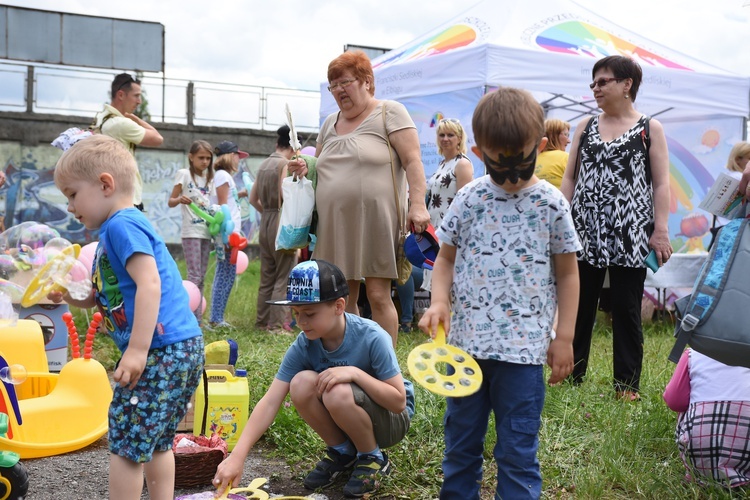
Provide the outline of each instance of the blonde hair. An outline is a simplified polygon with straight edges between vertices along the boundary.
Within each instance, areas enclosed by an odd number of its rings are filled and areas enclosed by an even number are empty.
[[[459,153],[466,154],[467,150],[466,143],[466,135],[462,126],[457,119],[441,119],[438,124],[437,133],[438,137],[441,133],[448,132],[452,132],[459,138],[458,149]],[[438,142],[438,152],[441,156],[444,154],[439,141]]]
[[[215,170],[224,170],[231,173],[238,168],[239,162],[239,156],[235,153],[228,153],[217,156],[215,160],[213,165]]]
[[[565,151],[566,145],[561,143],[560,138],[560,134],[566,130],[569,132],[571,127],[570,123],[564,121],[559,119],[548,119],[544,121],[545,131],[545,136],[547,137],[548,141],[544,151],[560,150]]]
[[[80,180],[97,182],[102,173],[109,173],[115,181],[118,190],[126,194],[133,194],[137,170],[137,166],[134,158],[126,147],[116,139],[102,134],[97,134],[76,143],[61,156],[56,165],[54,172],[54,182],[59,187],[62,182],[72,180]]]
[[[507,87],[500,87],[494,92],[487,94],[481,98],[474,112],[472,123],[475,141],[480,150],[498,149],[505,153],[515,154],[524,151],[530,142],[539,143],[544,135],[544,114],[541,106],[528,91]]]
[[[738,172],[742,172],[745,170],[739,166],[737,162],[738,158],[750,155],[750,143],[743,141],[735,144],[730,152],[726,166],[727,170]]]

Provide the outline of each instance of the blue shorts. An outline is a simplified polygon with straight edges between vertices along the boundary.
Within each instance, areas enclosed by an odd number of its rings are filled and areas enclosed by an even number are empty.
[[[154,451],[166,451],[171,449],[178,424],[186,414],[189,400],[194,393],[201,379],[204,362],[204,339],[200,336],[149,351],[146,366],[136,386],[133,390],[116,385],[109,411],[109,428],[108,435],[110,452],[138,463],[150,462]]]

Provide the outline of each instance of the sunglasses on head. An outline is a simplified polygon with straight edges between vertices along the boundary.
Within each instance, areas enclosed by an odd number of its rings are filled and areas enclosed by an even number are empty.
[[[127,76],[122,83],[120,83],[116,90],[116,92],[123,89],[127,86],[134,83],[136,84],[140,84],[140,81],[132,77],[131,75],[127,74]]]
[[[444,118],[439,121],[440,124],[446,123],[450,123],[459,124],[460,126],[460,122],[458,119],[452,118]]]

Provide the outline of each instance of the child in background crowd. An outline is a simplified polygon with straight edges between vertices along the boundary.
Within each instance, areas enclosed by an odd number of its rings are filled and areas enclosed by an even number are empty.
[[[181,235],[184,255],[187,269],[187,279],[197,285],[202,297],[204,288],[204,280],[207,269],[212,240],[206,222],[189,208],[190,203],[195,203],[204,211],[209,209],[209,195],[211,191],[213,178],[213,155],[211,146],[207,141],[197,140],[192,144],[188,154],[189,169],[181,169],[176,172],[174,188],[168,201],[168,206],[172,208],[181,204],[182,220]],[[202,317],[202,308],[200,304],[194,313],[200,324]]]
[[[234,450],[218,467],[214,483],[220,493],[233,484],[239,484],[246,455],[273,422],[287,394],[300,415],[323,440],[327,447],[326,455],[305,478],[304,487],[313,490],[323,489],[351,473],[344,489],[345,496],[360,497],[377,489],[379,477],[390,473],[392,463],[381,449],[395,445],[404,438],[414,411],[413,386],[402,377],[390,336],[377,323],[345,312],[349,289],[342,271],[329,262],[312,260],[301,263],[294,267],[289,277],[286,300],[276,301],[276,305],[291,306],[302,331],[286,353],[270,387],[254,408]]]
[[[222,141],[215,147],[214,152],[217,157],[214,163],[214,187],[211,197],[211,203],[219,205],[226,204],[229,208],[236,232],[241,230],[241,215],[239,203],[239,198],[248,196],[247,189],[238,192],[233,176],[238,171],[239,160],[248,157],[248,153],[239,150],[237,145],[229,141]],[[236,276],[236,264],[231,264],[230,260],[231,252],[229,247],[224,245],[217,245],[216,257],[217,257],[216,269],[213,283],[209,327],[232,327],[223,317]]]
[[[534,176],[537,153],[545,147],[543,110],[529,92],[503,87],[481,99],[473,115],[473,131],[488,174],[466,185],[449,206],[437,234],[441,244],[432,277],[431,305],[419,323],[420,328],[434,337],[439,323],[444,324],[448,342],[475,357],[484,375],[481,390],[464,398],[448,398],[445,419],[444,479],[440,499],[479,499],[485,438],[490,411],[494,412],[497,440],[493,451],[498,470],[495,498],[516,499],[541,497],[542,481],[537,452],[545,390],[543,368],[545,361],[551,368],[550,385],[561,381],[573,370],[573,341],[578,292],[576,251],[580,249],[568,203],[558,189]],[[559,300],[558,330],[553,331],[553,321]]]
[[[685,349],[663,396],[668,407],[679,413],[675,435],[681,458],[688,472],[685,478],[692,479],[691,473],[707,478],[711,478],[731,488],[750,484],[750,368],[729,366],[691,349]]]
[[[164,242],[145,217],[132,203],[136,179],[136,163],[129,151],[117,140],[104,135],[95,135],[77,143],[61,156],[54,171],[55,184],[68,200],[68,210],[89,230],[100,229],[100,240],[95,253],[92,277],[93,287],[91,295],[86,300],[75,300],[59,292],[51,292],[48,297],[57,303],[64,299],[76,307],[87,308],[98,306],[105,316],[104,324],[122,354],[113,375],[116,384],[109,412],[109,498],[115,500],[137,500],[141,498],[144,471],[150,499],[155,500],[172,500],[174,496],[174,460],[172,445],[177,426],[187,411],[187,402],[196,389],[202,373],[204,354],[202,333],[194,316],[189,310],[188,299],[179,271]]]

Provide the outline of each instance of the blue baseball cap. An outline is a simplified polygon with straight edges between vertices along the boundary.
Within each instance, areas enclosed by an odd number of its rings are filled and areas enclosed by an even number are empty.
[[[406,239],[404,243],[404,248],[407,259],[415,266],[426,269],[432,270],[439,250],[439,241],[435,233],[434,227],[429,223],[427,227],[422,233],[411,233]]]

